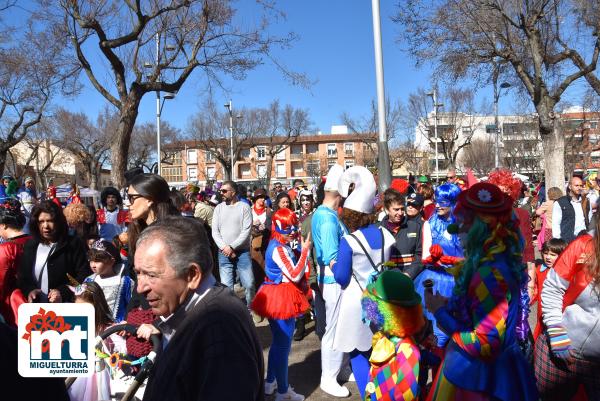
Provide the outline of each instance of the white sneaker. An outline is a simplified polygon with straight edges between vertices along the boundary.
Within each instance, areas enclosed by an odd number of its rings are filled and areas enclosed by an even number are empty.
[[[266,395],[272,395],[275,391],[277,388],[277,382],[275,379],[273,382],[269,382],[265,380],[264,384],[265,392]]]
[[[302,395],[294,392],[292,387],[288,386],[287,392],[283,394],[279,393],[278,392],[275,398],[275,401],[304,401],[305,397]]]
[[[340,385],[334,380],[325,380],[325,381],[321,380],[320,385],[321,390],[330,395],[340,398],[344,398],[349,396],[350,394],[349,390],[345,387]]]

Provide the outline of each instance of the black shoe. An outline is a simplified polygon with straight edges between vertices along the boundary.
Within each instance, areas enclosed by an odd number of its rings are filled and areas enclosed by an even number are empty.
[[[294,341],[301,341],[305,336],[305,323],[304,316],[301,317],[296,319],[295,330],[296,328],[296,330],[293,337]]]

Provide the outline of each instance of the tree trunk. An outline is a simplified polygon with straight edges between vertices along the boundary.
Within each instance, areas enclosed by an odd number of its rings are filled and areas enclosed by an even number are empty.
[[[90,178],[90,189],[94,190],[98,190],[97,185],[100,168],[100,167],[96,162],[92,162]]]
[[[4,150],[0,150],[0,176],[3,176],[8,152],[8,149]]]
[[[548,121],[549,124],[544,124],[545,130],[540,127],[544,155],[545,171],[545,186],[546,190],[553,187],[557,187],[564,191],[565,185],[565,141],[559,126],[558,119],[552,121]],[[547,132],[547,127],[552,127],[552,132]]]
[[[266,190],[269,191],[272,175],[273,160],[273,156],[269,155],[267,155],[267,166],[266,171],[267,169],[266,180]]]
[[[127,98],[123,103],[120,112],[120,118],[117,130],[114,136],[111,146],[111,180],[113,185],[117,188],[122,188],[125,186],[124,173],[127,169],[128,155],[132,132],[138,115],[138,108],[143,94],[139,89],[134,87],[131,90]]]

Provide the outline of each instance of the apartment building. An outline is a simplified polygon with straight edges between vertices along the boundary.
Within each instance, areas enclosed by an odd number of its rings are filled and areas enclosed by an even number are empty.
[[[495,115],[451,115],[447,113],[439,113],[437,122],[439,175],[444,176],[450,164],[444,147],[450,146],[459,147],[468,141],[472,143],[479,142],[484,144],[485,152],[480,151],[479,159],[493,168],[496,148],[496,132],[498,132],[499,164],[521,174],[532,176],[542,176],[544,169],[544,161],[542,144],[537,125],[537,118],[535,114],[527,115],[498,115],[498,129],[495,125]],[[560,116],[560,128],[565,134],[565,166],[567,171],[596,169],[600,167],[600,112],[589,112],[578,107],[566,109]],[[429,170],[435,172],[435,147],[434,114],[432,113],[421,121],[415,131],[416,144],[421,149],[429,153]],[[468,157],[469,144],[459,150],[456,159],[456,169],[464,172],[473,162],[474,157]]]
[[[347,168],[355,165],[376,166],[376,134],[348,134],[347,130],[340,133],[309,135],[301,135],[273,157],[271,169],[271,182],[278,181],[289,185],[295,178],[300,178],[308,182],[315,183],[324,175],[333,164],[337,163]],[[225,178],[223,167],[216,158],[214,152],[207,150],[196,141],[187,141],[171,145],[178,149],[168,163],[163,163],[161,169],[162,176],[172,185],[176,186],[191,182],[203,185],[208,182],[221,181]],[[286,142],[284,137],[258,137],[251,140],[244,146],[234,166],[234,180],[241,182],[266,184],[269,154],[268,150],[279,147]],[[224,138],[219,150],[228,154],[230,142]]]

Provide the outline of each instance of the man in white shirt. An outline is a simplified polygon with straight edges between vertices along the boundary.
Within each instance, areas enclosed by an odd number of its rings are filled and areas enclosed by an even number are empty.
[[[552,213],[552,234],[553,238],[560,238],[570,243],[574,238],[582,232],[586,232],[589,225],[589,204],[587,198],[582,196],[584,184],[580,177],[572,177],[568,186],[568,194],[560,198],[554,203]]]

